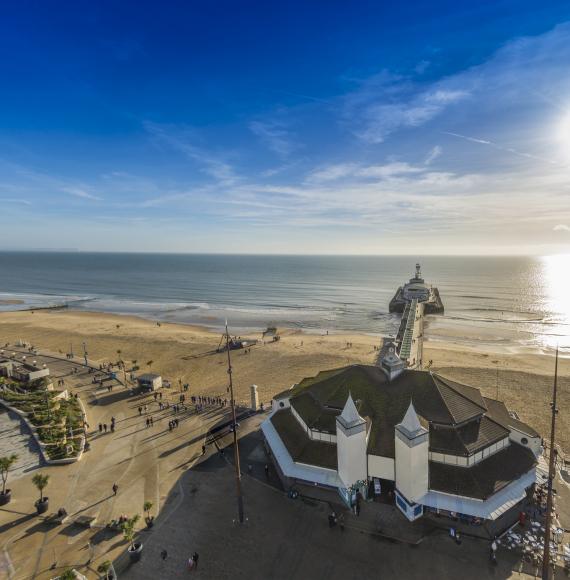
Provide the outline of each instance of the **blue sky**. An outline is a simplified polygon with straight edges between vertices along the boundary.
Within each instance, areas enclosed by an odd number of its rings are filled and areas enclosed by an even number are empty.
[[[0,249],[73,248],[84,250],[277,253],[492,253],[570,253],[570,5],[566,2],[273,2],[20,2],[4,4],[0,21],[0,206],[1,210]]]

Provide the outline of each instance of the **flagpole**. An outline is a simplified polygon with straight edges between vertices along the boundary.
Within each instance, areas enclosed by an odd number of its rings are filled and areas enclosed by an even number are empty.
[[[228,368],[230,396],[230,401],[232,416],[234,451],[234,457],[236,485],[236,490],[238,506],[238,511],[239,523],[243,525],[244,519],[244,515],[243,500],[241,488],[241,475],[239,451],[237,433],[237,426],[235,404],[233,389],[232,370],[230,352],[230,339],[228,329],[227,319],[226,321],[226,343],[228,364]]]
[[[551,424],[550,447],[549,467],[548,478],[546,515],[543,560],[542,565],[542,580],[548,580],[549,576],[550,556],[550,545],[552,512],[552,488],[555,475],[555,463],[556,455],[555,442],[556,416],[558,411],[556,406],[557,400],[557,381],[558,359],[558,345],[556,351],[554,380],[553,393],[553,399],[551,405],[552,411]]]

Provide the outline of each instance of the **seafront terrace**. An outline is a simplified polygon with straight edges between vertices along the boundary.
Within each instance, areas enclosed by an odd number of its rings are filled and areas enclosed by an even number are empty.
[[[0,577],[12,579],[36,578],[43,579],[54,578],[69,565],[91,578],[97,578],[96,567],[104,560],[112,560],[125,552],[126,545],[120,533],[111,533],[106,527],[109,522],[123,514],[130,516],[140,514],[143,529],[143,505],[146,500],[153,502],[152,515],[168,509],[165,502],[180,490],[179,476],[201,456],[208,429],[227,414],[227,409],[205,408],[197,414],[193,407],[175,414],[171,406],[179,401],[180,391],[176,389],[162,389],[163,410],[150,394],[140,394],[123,385],[108,373],[97,370],[97,375],[106,378],[103,384],[93,382],[93,374],[80,358],[65,359],[58,355],[41,351],[33,357],[40,363],[49,365],[53,381],[64,380],[66,388],[82,400],[86,410],[90,448],[79,461],[70,465],[47,466],[43,463],[24,425],[16,415],[3,415],[2,447],[4,455],[12,445],[19,458],[7,486],[12,489],[12,502],[0,508]],[[49,499],[49,511],[38,517],[34,505],[39,493],[30,480],[38,472],[49,475],[50,479],[44,493]],[[62,526],[51,522],[49,517],[63,507],[70,516]],[[175,417],[180,425],[172,431],[167,424]],[[82,519],[94,519],[91,527],[80,524]],[[25,354],[27,350],[14,347],[17,357]],[[116,420],[114,433],[110,428],[112,416]],[[119,491],[115,496],[111,487],[116,483]],[[146,420],[151,418],[154,426],[146,427]],[[99,430],[99,424],[107,426],[107,432]],[[139,415],[138,407],[147,408]],[[29,447],[24,440],[27,436]]]

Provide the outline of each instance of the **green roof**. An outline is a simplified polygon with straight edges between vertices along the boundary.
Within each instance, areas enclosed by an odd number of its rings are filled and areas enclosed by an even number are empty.
[[[271,418],[272,423],[291,456],[294,461],[311,465],[315,465],[336,470],[337,468],[337,448],[335,444],[312,440],[308,436],[292,413],[290,409],[283,409],[274,414]]]
[[[494,418],[481,420],[487,412],[487,406],[478,389],[450,381],[427,371],[407,370],[390,382],[378,366],[353,365],[320,373],[315,377],[305,379],[292,389],[290,402],[292,406],[310,428],[335,434],[335,418],[342,410],[350,392],[362,417],[367,418],[371,426],[368,448],[370,454],[391,457],[395,457],[394,428],[402,419],[411,401],[420,416],[431,424],[431,430],[438,427],[453,427],[452,432],[443,433],[443,429],[436,434],[438,450],[469,455],[479,448],[508,435],[505,423]]]
[[[537,462],[531,450],[518,444],[514,443],[503,450],[498,452],[472,467],[468,468],[433,462],[430,462],[429,471],[429,485],[430,489],[463,496],[481,499],[486,499],[510,483],[529,471]]]

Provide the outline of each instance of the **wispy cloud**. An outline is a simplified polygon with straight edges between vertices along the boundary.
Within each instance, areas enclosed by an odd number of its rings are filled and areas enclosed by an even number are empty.
[[[358,137],[366,142],[374,144],[382,143],[390,135],[403,128],[417,128],[427,123],[439,115],[447,108],[468,98],[470,94],[468,88],[457,87],[455,83],[449,81],[436,83],[426,89],[418,89],[410,78],[392,75],[384,72],[362,82],[358,89],[344,97],[344,117],[353,127],[353,131]]]
[[[435,161],[435,160],[441,156],[443,150],[442,150],[441,146],[437,145],[431,149],[426,158],[424,162],[425,165],[429,165]]]
[[[279,121],[254,121],[249,124],[250,130],[265,144],[274,152],[281,157],[286,158],[297,148],[291,137],[291,135],[285,124]]]
[[[0,203],[20,204],[22,205],[31,206],[32,204],[29,200],[16,198],[0,198]]]
[[[102,200],[102,198],[91,193],[87,191],[83,188],[77,187],[63,187],[62,190],[70,195],[80,198],[85,199],[91,200],[98,201]]]
[[[185,127],[176,127],[161,125],[150,121],[146,121],[142,124],[145,129],[156,141],[184,154],[185,156],[198,164],[203,172],[218,181],[220,184],[229,185],[235,184],[239,179],[232,166],[221,158],[221,156],[199,147],[192,142],[193,132]]]
[[[553,227],[553,231],[560,232],[570,232],[570,226],[565,224],[558,224]]]
[[[409,174],[420,173],[426,171],[426,167],[417,167],[406,162],[390,162],[390,163],[379,165],[366,165],[354,163],[343,163],[330,165],[318,168],[308,175],[308,181],[317,182],[324,182],[333,181],[350,177],[351,178],[376,179],[381,180]]]

